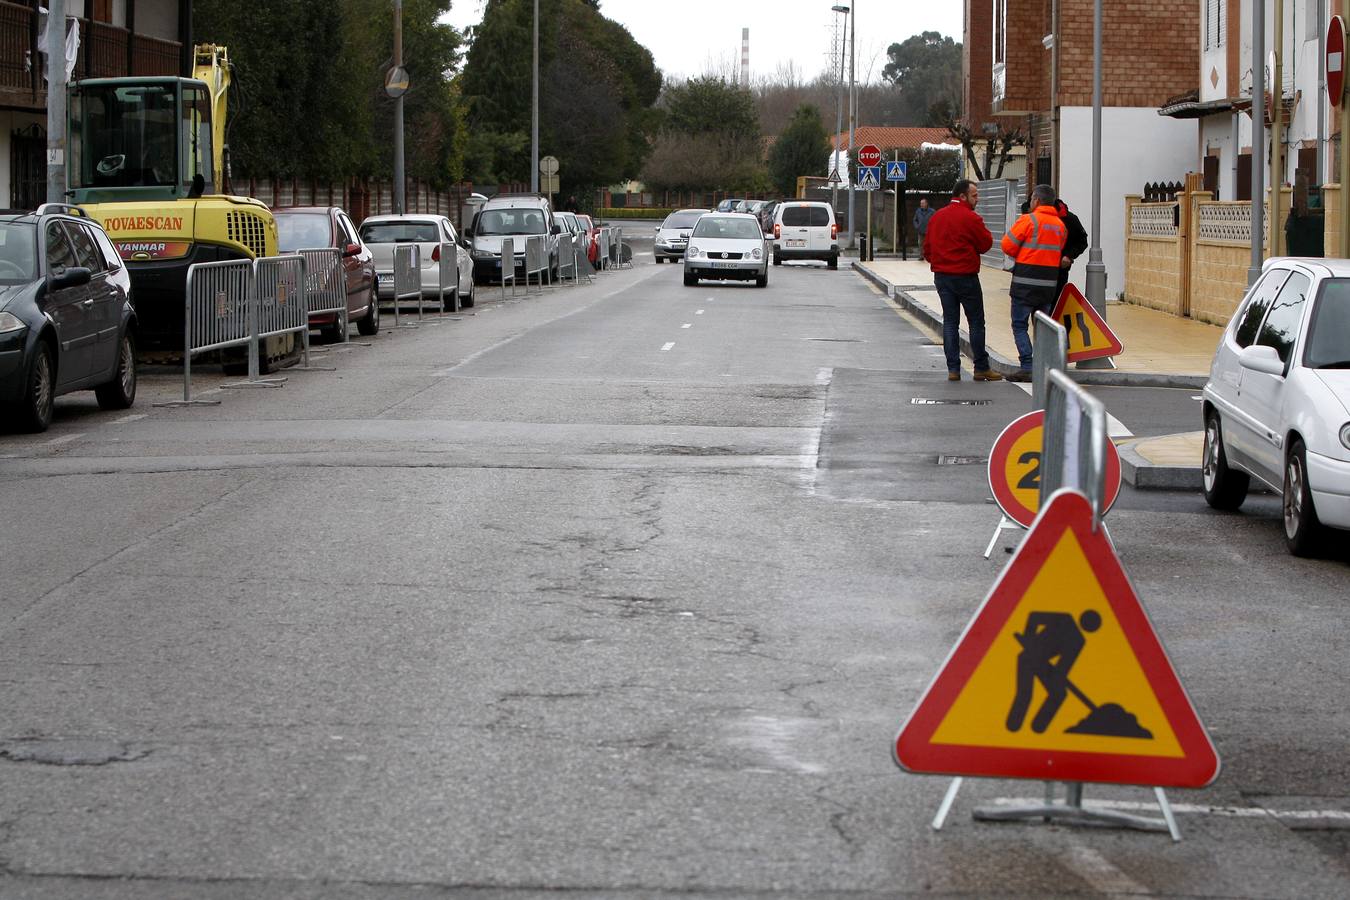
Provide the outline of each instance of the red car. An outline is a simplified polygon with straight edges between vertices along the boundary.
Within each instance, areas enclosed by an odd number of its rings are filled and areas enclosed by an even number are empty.
[[[599,236],[600,229],[594,223],[591,216],[577,213],[576,217],[585,229],[589,239],[588,244],[588,259],[593,266],[597,265],[598,258]]]
[[[346,286],[348,322],[356,322],[360,334],[367,336],[377,334],[380,326],[380,315],[376,292],[376,277],[373,256],[350,219],[342,209],[335,207],[298,207],[274,210],[278,231],[279,250],[283,253],[294,252],[301,249],[332,248],[340,250]],[[311,328],[319,328],[328,339],[339,339],[340,321],[335,313],[310,315],[309,322]]]

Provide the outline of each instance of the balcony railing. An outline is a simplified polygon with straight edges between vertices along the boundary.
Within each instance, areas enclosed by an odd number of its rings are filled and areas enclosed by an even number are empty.
[[[107,77],[169,75],[181,74],[181,45],[177,42],[160,39],[88,19],[80,19],[80,46],[72,78],[77,79]],[[44,80],[36,69],[42,67],[44,58],[37,44],[37,31],[34,8],[7,0],[0,0],[0,90],[28,92],[35,95],[44,89]]]

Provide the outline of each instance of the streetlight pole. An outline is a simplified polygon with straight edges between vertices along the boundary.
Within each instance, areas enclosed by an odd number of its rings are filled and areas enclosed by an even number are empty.
[[[533,7],[533,78],[532,101],[531,152],[531,193],[539,194],[539,31],[539,0],[534,0]]]
[[[47,97],[48,129],[47,202],[66,203],[65,159],[67,104],[67,89],[65,49],[66,41],[66,17],[64,0],[49,0],[47,27]]]
[[[1251,204],[1251,253],[1248,274],[1248,286],[1254,284],[1261,274],[1263,262],[1263,248],[1265,181],[1265,48],[1264,44],[1265,6],[1264,0],[1252,0],[1252,121]]]
[[[1091,242],[1086,270],[1086,299],[1105,320],[1106,312],[1105,296],[1106,274],[1100,241],[1101,227],[1101,209],[1102,101],[1102,0],[1095,0],[1093,34],[1094,50],[1092,135],[1092,197]]]
[[[852,11],[853,23],[849,36],[849,163],[853,161],[856,127],[856,91],[855,87],[856,67],[856,0],[854,0]],[[855,211],[855,198],[856,180],[850,173],[849,182],[848,221],[849,225],[849,249],[856,248]]]
[[[394,213],[399,216],[405,212],[405,191],[406,187],[404,137],[404,102],[402,92],[394,98],[394,171],[393,175],[394,187]],[[394,55],[393,64],[396,70],[401,70],[403,64],[402,43],[402,0],[393,0],[394,14]]]
[[[839,72],[837,96],[837,106],[836,129],[834,135],[834,153],[831,163],[831,178],[839,172],[839,164],[838,155],[840,147],[840,136],[842,132],[843,87],[845,44],[847,38],[849,6],[838,4],[832,7],[832,11],[843,15],[844,35],[839,42]],[[831,207],[837,210],[838,182],[832,182]]]

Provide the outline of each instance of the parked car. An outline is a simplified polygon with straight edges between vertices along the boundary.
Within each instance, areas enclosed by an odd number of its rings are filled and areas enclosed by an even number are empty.
[[[773,234],[773,263],[778,266],[785,260],[824,260],[830,269],[836,269],[839,255],[838,230],[833,208],[826,202],[793,200],[780,202],[775,211]]]
[[[360,226],[359,235],[372,251],[377,277],[377,295],[382,302],[394,298],[393,271],[395,245],[402,243],[418,243],[419,249],[422,297],[438,297],[440,280],[439,265],[443,245],[450,245],[456,255],[457,288],[463,307],[474,306],[473,264],[468,250],[460,241],[453,223],[445,216],[428,214],[405,214],[401,215],[379,215],[366,218]],[[444,310],[454,310],[454,299],[447,288],[443,306]]]
[[[761,225],[763,232],[767,235],[772,235],[776,211],[782,201],[773,200],[775,201],[762,201],[755,214]]]
[[[501,246],[503,238],[512,238],[514,246],[514,267],[518,278],[525,279],[525,238],[543,236],[552,279],[556,282],[558,267],[558,236],[562,227],[555,219],[548,198],[528,195],[499,195],[489,200],[477,213],[469,230],[472,247],[474,278],[484,282],[500,281],[502,274]]]
[[[578,235],[583,236],[587,247],[589,247],[589,231],[582,223],[576,214],[565,211],[557,211],[555,215],[555,221],[562,226],[562,232],[574,239]]]
[[[594,267],[598,262],[599,240],[599,228],[588,214],[575,214],[578,220],[584,228],[589,238],[587,254],[590,262]]]
[[[768,282],[768,258],[765,238],[757,220],[752,215],[735,213],[721,214],[709,213],[700,217],[694,226],[684,260],[684,285],[693,287],[703,278],[714,280],[755,280],[757,287],[766,287]]]
[[[0,215],[0,403],[7,419],[30,431],[45,431],[53,418],[55,397],[77,390],[93,389],[103,409],[126,409],[134,404],[137,386],[136,347],[137,320],[130,293],[130,276],[103,228],[75,207],[50,203],[34,213],[8,212]]]
[[[681,259],[685,253],[692,228],[701,216],[709,211],[705,209],[683,209],[670,213],[656,231],[654,246],[655,263],[661,263],[667,259],[674,261]]]
[[[736,198],[726,198],[719,202],[713,211],[721,213],[736,211],[738,204],[744,202],[740,199]]]
[[[273,210],[278,232],[278,248],[284,254],[304,249],[330,248],[339,250],[346,297],[347,321],[356,323],[360,334],[368,336],[377,334],[380,326],[380,314],[376,283],[376,272],[372,251],[362,240],[355,226],[345,212],[337,207],[299,207]],[[309,323],[311,328],[317,328],[331,339],[339,339],[342,322],[336,313],[310,314]]]
[[[1234,510],[1243,503],[1253,478],[1281,495],[1285,538],[1289,551],[1300,556],[1315,552],[1328,527],[1350,530],[1350,261],[1277,258],[1269,261],[1223,332],[1203,394],[1204,440],[1202,468],[1204,496],[1211,507]]]

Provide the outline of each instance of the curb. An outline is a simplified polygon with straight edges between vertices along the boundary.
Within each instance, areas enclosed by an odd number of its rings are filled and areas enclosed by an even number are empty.
[[[1204,487],[1201,466],[1178,466],[1158,465],[1147,460],[1136,449],[1132,441],[1117,446],[1123,480],[1139,490],[1199,491]]]
[[[1104,386],[1149,387],[1200,389],[1208,382],[1207,376],[1169,373],[1146,373],[1099,369],[1087,370],[1072,368],[1066,373],[1080,384]],[[855,260],[851,265],[854,271],[880,289],[883,293],[922,321],[940,337],[942,333],[942,320],[940,315],[912,298],[905,290],[908,286],[896,286]],[[992,369],[1006,376],[1020,370],[1020,363],[1010,360],[987,348]],[[960,344],[963,355],[973,357],[967,329],[960,329]],[[1138,457],[1145,466],[1153,465]]]

